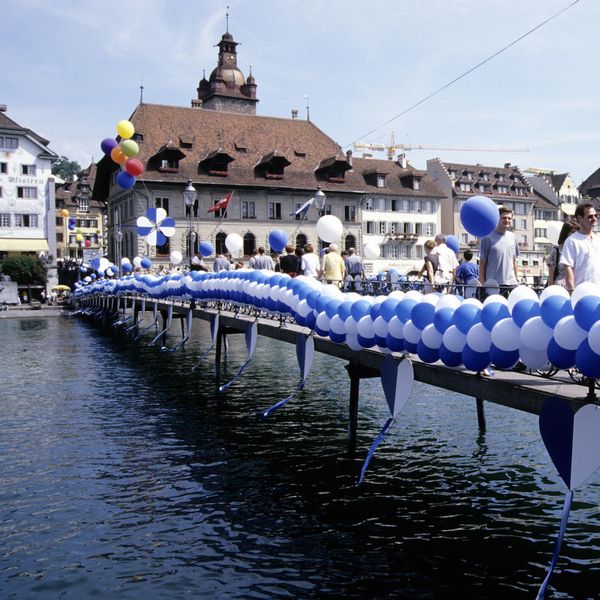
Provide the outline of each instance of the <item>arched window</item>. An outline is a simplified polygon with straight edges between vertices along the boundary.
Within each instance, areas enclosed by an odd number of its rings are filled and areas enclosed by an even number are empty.
[[[169,256],[170,254],[170,242],[169,238],[166,238],[166,240],[165,244],[160,246],[156,245],[156,254],[162,256]]]
[[[349,250],[351,248],[356,248],[356,239],[354,235],[348,234],[345,239],[344,246],[345,250]]]
[[[215,238],[215,250],[216,254],[223,254],[227,253],[227,249],[225,243],[226,236],[227,234],[223,232],[218,232]]]
[[[308,241],[307,237],[305,234],[301,233],[297,235],[296,240],[296,247],[299,248],[303,248],[304,246]]]
[[[253,252],[256,248],[256,239],[254,234],[250,232],[244,233],[243,242],[243,252],[245,256],[251,256]]]

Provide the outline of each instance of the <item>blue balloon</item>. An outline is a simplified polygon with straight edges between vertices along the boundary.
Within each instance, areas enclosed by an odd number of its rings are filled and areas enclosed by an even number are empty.
[[[371,307],[369,313],[373,321],[381,314],[381,303],[377,302],[376,302],[371,305]]]
[[[206,241],[202,241],[199,245],[199,249],[200,253],[203,257],[207,257],[211,256],[214,252],[214,250],[213,245]]]
[[[596,354],[590,347],[587,339],[585,339],[576,350],[576,366],[584,375],[592,379],[600,378],[600,355]]]
[[[360,319],[362,317],[369,313],[371,307],[371,303],[369,301],[361,299],[353,302],[351,309],[351,315],[357,323]]]
[[[396,315],[396,308],[399,302],[399,301],[393,298],[387,298],[381,305],[380,315],[381,315],[387,323]]]
[[[531,299],[523,299],[515,304],[512,309],[512,316],[514,323],[520,327],[530,318],[540,315],[540,307],[538,301]]]
[[[287,233],[279,229],[273,229],[269,234],[268,239],[269,245],[274,252],[281,252],[285,247],[287,243],[288,239]]]
[[[314,329],[316,324],[316,317],[314,313],[315,312],[311,312],[306,316],[305,321],[305,325],[311,329]]]
[[[422,330],[429,324],[433,323],[435,314],[435,306],[428,302],[422,301],[417,303],[413,306],[410,314],[410,318],[416,327]]]
[[[130,273],[133,269],[133,267],[131,263],[123,263],[121,266],[123,272],[126,273]]]
[[[454,308],[448,307],[443,307],[435,312],[433,323],[435,328],[438,332],[443,334],[450,327],[452,323],[454,312]]]
[[[152,264],[151,260],[147,257],[143,257],[145,258],[142,258],[141,263],[140,263],[143,268],[147,269],[151,268]]]
[[[352,301],[346,301],[342,302],[338,309],[338,314],[341,320],[345,321],[351,314],[351,310],[353,303]]]
[[[100,264],[100,258],[96,258],[93,258],[91,262],[91,265],[94,270],[96,270],[99,268]]]
[[[376,342],[374,337],[372,338],[366,338],[358,334],[357,335],[357,340],[360,345],[364,348],[370,348],[374,346],[375,346]]]
[[[309,292],[306,297],[307,304],[308,304],[310,308],[314,310],[316,307],[316,303],[318,299],[321,295],[321,292],[316,290],[312,290],[314,291]]]
[[[117,185],[124,189],[130,189],[135,185],[136,181],[136,177],[132,175],[125,171],[121,171],[117,176],[116,181]]]
[[[554,366],[561,369],[568,369],[574,366],[576,361],[576,350],[567,350],[558,345],[555,339],[552,337],[548,345],[547,353],[549,362]]]
[[[468,369],[476,372],[481,371],[491,364],[490,352],[475,352],[468,344],[464,346],[462,353],[463,365]]]
[[[424,344],[422,340],[419,340],[417,347],[417,353],[419,357],[423,362],[431,364],[439,360],[440,358],[440,353],[438,349],[433,349],[428,347]]]
[[[411,312],[413,307],[417,304],[416,300],[409,298],[403,298],[398,304],[396,308],[396,315],[402,323],[406,323],[411,317]]]
[[[553,295],[548,297],[541,303],[540,310],[540,315],[544,323],[549,327],[553,329],[559,320],[565,316],[569,316],[573,314],[570,298],[566,298],[559,295]]]
[[[481,321],[481,314],[482,310],[476,305],[472,304],[462,303],[454,312],[453,319],[453,323],[461,333],[467,334],[470,328],[475,324]]]
[[[446,244],[452,251],[456,253],[459,251],[460,247],[460,242],[457,236],[453,235],[450,235],[446,237]]]
[[[499,217],[499,211],[497,206],[490,198],[483,196],[474,196],[465,201],[460,210],[460,216],[461,222],[466,231],[472,235],[478,237],[483,237],[488,235],[498,227]]]
[[[391,351],[395,352],[399,352],[405,350],[404,339],[399,339],[394,337],[388,333],[386,337],[386,342],[387,346]]]
[[[495,324],[502,319],[507,318],[511,316],[507,305],[500,302],[491,302],[484,305],[481,314],[481,322],[486,329],[491,332]]]
[[[339,308],[342,303],[340,300],[334,299],[329,299],[325,306],[325,311],[327,315],[330,319],[338,313]]]
[[[600,298],[593,295],[587,295],[579,299],[575,305],[573,313],[577,324],[583,329],[587,331],[591,328],[594,323],[600,320]]]
[[[491,361],[497,368],[504,369],[509,369],[515,366],[519,360],[519,353],[518,349],[513,351],[505,351],[500,349],[493,344],[492,344],[489,352]]]
[[[446,366],[451,367],[456,367],[462,364],[462,352],[453,352],[447,349],[443,343],[442,343],[439,349],[439,355],[440,359]]]

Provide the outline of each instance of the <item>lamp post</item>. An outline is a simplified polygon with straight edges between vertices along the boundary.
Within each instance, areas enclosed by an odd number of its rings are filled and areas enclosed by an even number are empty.
[[[186,214],[188,218],[187,250],[188,265],[191,265],[193,250],[193,244],[195,236],[195,232],[192,225],[192,212],[197,196],[197,192],[192,183],[192,179],[190,178],[185,189],[182,193],[186,210]]]
[[[324,212],[326,197],[325,193],[322,191],[321,186],[318,186],[316,191],[313,197],[315,205],[319,213],[319,217],[323,216]]]
[[[120,276],[122,274],[121,269],[122,247],[123,232],[119,229],[116,233],[116,257],[118,272]]]

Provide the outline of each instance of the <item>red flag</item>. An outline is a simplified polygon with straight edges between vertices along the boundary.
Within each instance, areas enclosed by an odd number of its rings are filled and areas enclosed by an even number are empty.
[[[209,208],[207,212],[215,212],[221,210],[223,211],[226,210],[234,192],[232,191],[214,205],[210,208]]]

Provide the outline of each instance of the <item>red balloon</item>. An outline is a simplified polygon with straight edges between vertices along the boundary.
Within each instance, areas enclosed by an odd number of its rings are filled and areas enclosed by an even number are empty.
[[[91,241],[89,240],[85,240],[85,247],[91,247]]]
[[[131,158],[126,161],[125,166],[125,171],[131,175],[136,177],[140,175],[143,171],[143,166],[142,162],[138,159],[134,158]]]

